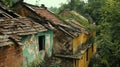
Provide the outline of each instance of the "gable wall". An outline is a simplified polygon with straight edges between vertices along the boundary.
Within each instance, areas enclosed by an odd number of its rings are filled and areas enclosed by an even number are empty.
[[[38,18],[40,17],[36,16],[36,14],[30,10],[22,4],[17,4],[13,9],[15,12],[19,14],[23,17],[31,17]]]

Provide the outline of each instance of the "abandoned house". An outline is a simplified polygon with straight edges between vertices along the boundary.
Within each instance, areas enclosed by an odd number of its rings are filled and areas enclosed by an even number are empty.
[[[23,67],[21,66],[27,67],[34,64],[34,62],[40,62],[45,61],[43,60],[49,57],[51,57],[52,53],[53,36],[53,32],[49,30],[46,29],[43,25],[39,24],[34,21],[30,19],[28,19],[24,17],[22,17],[12,11],[7,9],[0,3],[0,67]]]
[[[66,9],[62,11],[59,13],[59,14],[62,19],[63,17],[66,22],[66,24],[68,24],[74,27],[76,27],[80,29],[81,29],[81,34],[73,40],[73,44],[74,58],[70,58],[73,60],[72,64],[73,62],[73,66],[71,67],[88,67],[88,65],[90,61],[91,57],[92,58],[96,51],[96,46],[94,42],[94,37],[96,33],[95,26],[94,24],[89,24],[88,20],[76,12],[77,11],[71,10]],[[63,54],[62,56],[61,54],[60,56],[64,58]],[[68,58],[70,56],[67,56],[67,60]],[[66,63],[63,64],[66,65]],[[87,26],[88,25],[90,26]],[[80,57],[77,57],[78,56]]]
[[[90,60],[96,51],[96,48],[94,44],[94,39],[95,31],[93,30],[89,30],[84,26],[85,25],[80,23],[84,23],[87,24],[88,20],[74,11],[72,11],[71,10],[70,15],[71,13],[75,15],[75,17],[79,17],[78,18],[77,20],[72,17],[65,18],[67,17],[67,15],[63,16],[64,12],[64,11],[60,13],[60,16],[64,18],[66,20],[64,21],[59,17],[54,14],[50,11],[42,4],[40,7],[38,6],[33,5],[25,3],[21,1],[13,5],[14,11],[21,15],[21,16],[30,18],[46,27],[47,29],[52,30],[53,30],[53,40],[54,38],[53,45],[53,54],[56,58],[60,58],[61,60],[58,64],[62,67],[87,67],[90,61]],[[64,13],[66,14],[68,14],[68,13]],[[50,67],[50,65],[48,66]],[[20,9],[22,10],[19,10]],[[79,20],[81,21],[78,21]]]

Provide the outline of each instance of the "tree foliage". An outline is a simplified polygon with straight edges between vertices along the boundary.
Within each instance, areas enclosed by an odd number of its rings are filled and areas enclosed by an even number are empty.
[[[73,10],[75,10],[84,16],[86,16],[89,20],[89,22],[96,22],[97,24],[97,29],[98,33],[97,31],[96,41],[98,50],[96,55],[92,61],[92,64],[91,62],[90,67],[118,67],[120,66],[119,62],[120,64],[120,35],[119,37],[120,29],[120,1],[118,0],[88,0],[88,3],[84,3],[83,1],[72,0],[67,4],[65,4],[60,7],[63,9],[69,9],[69,8]]]
[[[99,59],[99,63],[94,60],[91,67],[93,67],[93,65],[97,65],[97,67],[101,67],[101,65],[103,65],[102,67],[118,67],[120,66],[119,62],[120,64],[120,35],[119,37],[120,29],[119,31],[120,27],[120,14],[119,16],[120,12],[119,13],[120,9],[120,1],[114,0],[106,0],[105,5],[100,8],[101,12],[100,13],[101,18],[100,18],[98,27],[99,31],[99,35],[97,37],[97,42],[99,51],[98,52],[99,57],[97,58],[100,58],[96,60],[98,61]]]
[[[15,3],[19,1],[20,1],[20,0],[1,0],[5,6],[10,7]],[[21,0],[21,1],[23,1]]]

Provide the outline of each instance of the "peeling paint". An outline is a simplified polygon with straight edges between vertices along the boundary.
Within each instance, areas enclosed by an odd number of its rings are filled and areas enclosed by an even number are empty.
[[[23,44],[24,42],[23,50],[23,54],[26,59],[25,60],[25,67],[28,62],[28,64],[34,61],[37,57],[41,58],[41,60],[45,60],[43,59],[47,57],[45,56],[50,57],[52,53],[52,52],[53,36],[52,38],[53,34],[52,31],[47,31],[45,32],[41,32],[34,35],[24,36],[22,39]],[[39,52],[39,41],[38,43],[39,39],[38,41],[39,37],[38,39],[39,36],[45,36],[45,49],[44,50],[40,50]]]

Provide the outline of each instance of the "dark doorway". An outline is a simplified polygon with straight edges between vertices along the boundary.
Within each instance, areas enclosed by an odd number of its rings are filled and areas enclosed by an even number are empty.
[[[39,40],[38,38],[39,42],[39,50],[44,50],[45,48],[45,36],[39,36]]]

